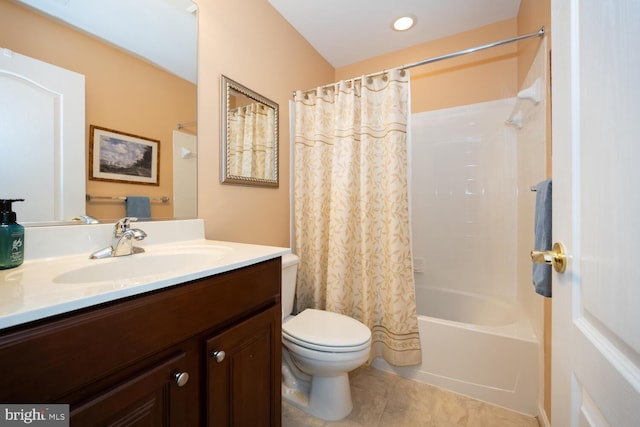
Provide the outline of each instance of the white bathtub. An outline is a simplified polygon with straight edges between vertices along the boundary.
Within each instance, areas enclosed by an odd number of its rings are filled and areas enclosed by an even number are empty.
[[[416,295],[419,329],[422,348],[422,364],[409,367],[394,367],[377,357],[372,364],[375,368],[396,373],[402,376],[442,388],[529,415],[537,415],[538,397],[538,341],[527,319],[517,314],[519,310],[506,301],[496,298],[431,287],[416,287]]]

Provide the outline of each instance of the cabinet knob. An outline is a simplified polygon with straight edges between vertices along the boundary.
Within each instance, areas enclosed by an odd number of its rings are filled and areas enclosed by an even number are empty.
[[[187,384],[187,383],[189,379],[189,374],[186,372],[177,372],[173,373],[173,379],[178,386],[182,387]]]
[[[219,351],[215,351],[211,353],[211,355],[216,361],[216,362],[220,363],[225,359],[226,355],[227,354],[223,351],[221,350]]]

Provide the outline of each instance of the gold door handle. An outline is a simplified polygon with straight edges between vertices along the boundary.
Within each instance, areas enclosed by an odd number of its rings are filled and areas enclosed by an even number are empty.
[[[548,251],[531,251],[530,255],[532,262],[552,265],[556,272],[561,273],[565,272],[566,266],[566,258],[563,244],[556,242],[558,243],[554,243],[552,250]]]

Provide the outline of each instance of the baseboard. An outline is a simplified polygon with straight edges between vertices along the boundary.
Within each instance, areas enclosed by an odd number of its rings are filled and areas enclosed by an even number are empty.
[[[538,409],[538,413],[537,417],[538,421],[540,427],[551,427],[551,425],[547,417],[546,411],[545,411],[543,406],[539,406]]]

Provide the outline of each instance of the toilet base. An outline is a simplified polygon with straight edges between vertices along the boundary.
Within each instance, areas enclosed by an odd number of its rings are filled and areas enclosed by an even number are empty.
[[[336,376],[328,377],[313,376],[310,384],[302,385],[298,388],[291,388],[283,384],[282,387],[282,396],[284,401],[317,418],[325,420],[334,421],[343,419],[351,413],[353,406],[351,396],[348,373]]]
[[[348,372],[332,376],[311,376],[301,371],[296,365],[287,349],[283,347],[282,380],[282,398],[286,402],[317,418],[332,421],[336,421],[344,418],[350,414],[353,409]]]

